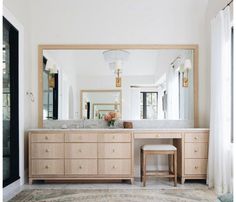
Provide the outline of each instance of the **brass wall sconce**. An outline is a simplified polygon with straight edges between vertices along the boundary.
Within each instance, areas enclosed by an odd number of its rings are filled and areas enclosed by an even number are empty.
[[[173,69],[177,66],[176,70],[175,71],[182,73],[182,87],[188,87],[189,85],[189,72],[191,68],[192,70],[192,63],[190,59],[187,59],[183,60],[179,55],[178,57],[174,59],[172,63],[170,64]]]
[[[121,81],[122,83],[120,75],[121,71],[122,70],[118,69],[116,71],[116,87],[121,87]]]
[[[189,85],[189,71],[192,67],[192,64],[190,59],[186,59],[184,62],[184,71],[182,73],[182,86],[184,87],[188,87]]]

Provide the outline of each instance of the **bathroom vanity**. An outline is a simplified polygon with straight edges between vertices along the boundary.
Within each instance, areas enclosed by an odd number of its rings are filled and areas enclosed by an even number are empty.
[[[139,156],[141,144],[160,142],[165,141],[176,146],[178,151],[178,176],[183,184],[186,179],[206,179],[207,169],[209,129],[198,129],[198,44],[172,45],[116,45],[112,44],[104,45],[53,45],[38,45],[38,127],[42,129],[29,130],[29,182],[37,180],[128,180],[132,183],[135,177],[139,176]],[[111,113],[116,115],[118,129],[106,129],[108,123],[103,119]],[[132,120],[135,129],[122,129],[122,120]],[[123,61],[129,63],[120,77]],[[157,161],[152,162],[156,168]],[[57,129],[43,129],[44,128],[59,128]]]
[[[173,145],[177,146],[178,156],[178,176],[183,184],[186,179],[206,179],[207,169],[208,148],[209,130],[194,128],[192,129],[37,129],[29,131],[28,141],[29,145],[29,183],[35,180],[60,180],[64,181],[73,180],[130,180],[132,185],[134,178],[134,142],[139,140],[152,139],[173,139]]]

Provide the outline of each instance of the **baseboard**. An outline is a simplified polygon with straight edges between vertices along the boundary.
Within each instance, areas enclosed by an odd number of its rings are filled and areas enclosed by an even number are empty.
[[[3,188],[3,200],[4,202],[9,200],[15,196],[15,195],[21,191],[22,187],[20,184],[20,179]]]

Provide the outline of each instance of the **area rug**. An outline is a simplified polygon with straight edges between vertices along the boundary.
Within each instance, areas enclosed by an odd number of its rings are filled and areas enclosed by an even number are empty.
[[[14,197],[10,202],[177,202],[192,202],[201,201],[208,202],[208,201],[212,202],[216,200],[216,197],[212,191],[207,189],[205,190],[168,189],[164,190],[144,189],[108,189],[83,189],[79,190],[59,189],[29,189],[21,192]]]

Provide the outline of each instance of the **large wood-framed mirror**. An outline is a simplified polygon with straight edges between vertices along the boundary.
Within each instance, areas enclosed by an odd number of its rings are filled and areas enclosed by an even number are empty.
[[[38,95],[38,126],[43,128],[43,121],[51,120],[86,119],[102,119],[105,113],[116,110],[120,112],[120,118],[124,120],[151,119],[164,120],[190,120],[194,122],[194,126],[198,127],[198,45],[191,45],[186,45],[39,45],[38,50],[38,84],[39,88]],[[82,93],[85,88],[88,91],[109,91],[120,92],[120,97],[113,100],[106,99],[98,101],[88,101],[88,96],[84,102],[82,98]],[[83,111],[83,107],[87,107],[85,103],[87,101],[91,111]]]

